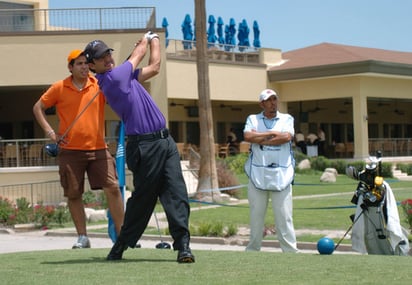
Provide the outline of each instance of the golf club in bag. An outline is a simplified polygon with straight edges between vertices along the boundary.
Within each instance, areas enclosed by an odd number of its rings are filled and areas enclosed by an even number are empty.
[[[160,244],[159,242],[156,246],[157,249],[171,249],[171,245],[163,240],[161,233],[157,216],[155,209],[153,212],[155,219],[160,239]]]
[[[96,93],[82,110],[74,119],[65,131],[60,137],[58,141],[55,143],[50,143],[45,145],[44,149],[45,153],[51,157],[56,157],[58,154],[59,148],[59,144],[63,142],[66,136],[73,126],[81,116],[91,104],[94,100],[100,93],[100,90],[96,92]]]
[[[349,177],[359,181],[357,188],[351,200],[353,204],[357,205],[355,215],[352,215],[352,224],[344,236],[338,243],[335,248],[335,250],[351,228],[352,230],[352,248],[356,251],[366,254],[397,255],[408,255],[409,251],[409,244],[406,232],[400,224],[399,215],[395,198],[390,185],[381,177],[382,161],[381,151],[378,151],[376,155],[369,158],[371,162],[365,166],[365,169],[359,170],[352,166],[347,166],[346,173]]]

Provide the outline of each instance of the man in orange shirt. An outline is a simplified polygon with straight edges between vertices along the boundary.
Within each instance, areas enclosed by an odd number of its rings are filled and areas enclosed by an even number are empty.
[[[68,57],[68,66],[71,76],[56,82],[43,94],[33,107],[33,112],[37,121],[50,139],[59,144],[58,158],[60,181],[64,191],[64,195],[68,200],[68,206],[79,238],[72,248],[90,248],[90,242],[87,236],[86,219],[82,197],[84,190],[84,178],[86,172],[92,190],[103,189],[106,195],[110,212],[118,235],[123,221],[124,212],[122,199],[118,184],[114,159],[110,154],[104,139],[104,119],[105,99],[99,88],[96,79],[90,74],[86,58],[81,50],[72,50]],[[60,124],[57,134],[46,119],[45,110],[53,106],[56,106]]]

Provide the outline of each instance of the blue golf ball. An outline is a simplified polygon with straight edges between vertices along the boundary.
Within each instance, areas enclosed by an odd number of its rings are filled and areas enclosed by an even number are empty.
[[[317,249],[319,253],[325,255],[329,255],[333,253],[335,245],[333,240],[332,239],[327,237],[322,237],[317,243]]]

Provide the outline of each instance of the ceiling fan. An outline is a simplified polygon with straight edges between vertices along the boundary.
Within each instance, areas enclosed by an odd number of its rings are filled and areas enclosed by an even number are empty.
[[[316,107],[307,111],[307,112],[311,113],[315,113],[322,110],[326,110],[328,108],[323,108],[316,106]]]
[[[399,115],[403,115],[406,113],[404,111],[396,108],[394,111],[395,114]]]
[[[177,103],[173,102],[172,101],[169,105],[172,107],[179,106],[184,106],[184,104]]]
[[[385,103],[381,101],[379,102],[378,102],[377,106],[381,107],[385,106],[389,106],[391,104],[389,103]]]
[[[233,111],[242,111],[242,108],[231,106],[233,105],[220,104],[219,107],[222,108],[229,108]]]

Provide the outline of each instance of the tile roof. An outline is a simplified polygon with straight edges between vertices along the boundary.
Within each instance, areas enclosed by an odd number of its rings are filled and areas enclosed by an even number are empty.
[[[278,66],[272,67],[269,69],[270,71],[318,66],[355,62],[372,61],[378,61],[403,64],[412,64],[412,52],[404,52],[354,46],[326,43],[321,43],[319,44],[283,53],[282,56],[284,63]]]

